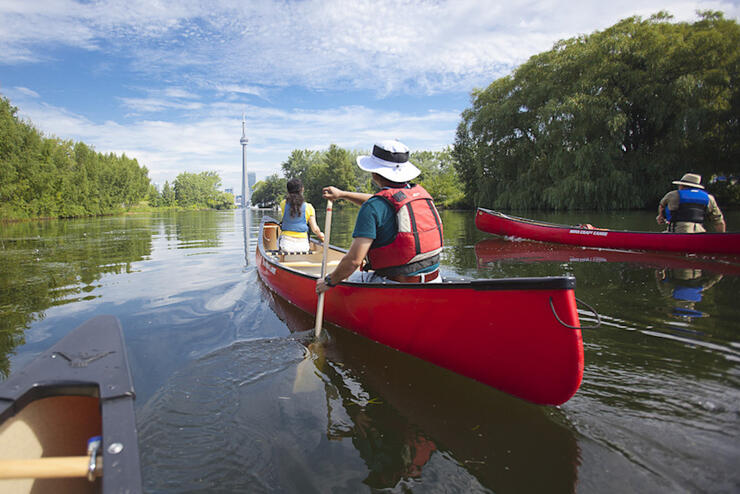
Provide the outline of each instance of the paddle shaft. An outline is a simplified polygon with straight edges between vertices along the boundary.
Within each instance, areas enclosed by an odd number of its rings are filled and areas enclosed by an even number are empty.
[[[332,201],[328,199],[327,204],[324,234],[323,249],[323,253],[321,269],[321,278],[323,279],[326,275],[326,268],[328,256],[328,249],[331,229]],[[317,338],[321,336],[323,320],[324,299],[325,293],[321,293],[318,297],[315,327],[315,335]]]
[[[84,477],[88,476],[88,469],[90,458],[86,456],[71,456],[69,457],[55,457],[24,459],[14,459],[0,460],[0,479],[37,478],[61,478]],[[98,458],[98,467],[95,472],[102,472],[102,459]]]

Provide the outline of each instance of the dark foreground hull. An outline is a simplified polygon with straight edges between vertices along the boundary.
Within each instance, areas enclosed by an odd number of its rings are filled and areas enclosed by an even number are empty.
[[[20,371],[0,384],[0,460],[12,465],[41,463],[45,460],[55,461],[65,457],[79,458],[87,455],[87,440],[94,436],[102,436],[102,444],[98,458],[102,455],[102,478],[99,467],[92,482],[85,477],[53,478],[23,478],[0,481],[0,492],[82,492],[129,493],[142,492],[135,418],[133,404],[134,392],[119,322],[112,316],[98,316],[84,323]]]

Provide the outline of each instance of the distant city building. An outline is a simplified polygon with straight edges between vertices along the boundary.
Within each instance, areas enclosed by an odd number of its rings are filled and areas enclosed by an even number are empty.
[[[232,194],[233,196],[234,192],[233,188],[227,188],[224,191],[225,193]]]
[[[253,191],[254,186],[256,183],[256,173],[254,172],[249,172],[247,173],[248,181],[248,185],[251,191],[252,189]]]

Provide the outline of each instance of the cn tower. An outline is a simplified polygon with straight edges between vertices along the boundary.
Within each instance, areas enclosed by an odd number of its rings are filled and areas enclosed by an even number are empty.
[[[245,134],[245,116],[243,113],[242,126],[242,135],[240,141],[242,148],[242,199],[241,204],[242,208],[248,207],[251,201],[249,189],[247,185],[246,153],[246,148],[248,140]]]

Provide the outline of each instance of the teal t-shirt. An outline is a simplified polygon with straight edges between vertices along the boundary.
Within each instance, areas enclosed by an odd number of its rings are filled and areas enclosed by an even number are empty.
[[[363,203],[358,214],[352,236],[355,238],[360,237],[373,239],[372,247],[381,247],[392,242],[397,231],[397,222],[394,208],[386,201],[380,197],[374,196]]]
[[[390,244],[393,240],[397,231],[397,221],[394,208],[384,199],[377,196],[373,196],[362,204],[355,223],[355,227],[352,235],[354,239],[358,237],[374,239],[371,247],[381,247]],[[413,275],[434,271],[439,267],[438,263],[408,274]]]

